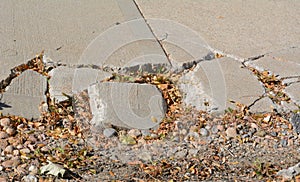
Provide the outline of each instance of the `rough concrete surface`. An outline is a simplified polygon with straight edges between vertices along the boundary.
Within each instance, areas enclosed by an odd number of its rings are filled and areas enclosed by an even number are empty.
[[[91,109],[93,116],[91,123],[97,125],[103,126],[107,125],[109,126],[110,124],[115,126],[131,128],[146,129],[154,127],[158,125],[164,117],[166,111],[166,107],[165,102],[159,90],[155,86],[147,84],[127,83],[121,83],[108,82],[104,83],[99,83],[92,85],[88,88],[88,92],[89,96]]]
[[[2,95],[1,106],[3,113],[20,113],[26,117],[39,116],[37,109],[41,101],[45,101],[45,91],[49,89],[50,97],[60,101],[66,98],[61,93],[72,94],[89,88],[96,97],[99,90],[107,91],[117,94],[107,97],[103,100],[112,105],[114,100],[124,104],[117,104],[117,110],[125,111],[132,107],[125,104],[128,95],[122,93],[133,87],[123,83],[115,83],[102,89],[98,84],[90,86],[116,73],[129,74],[144,71],[159,73],[176,70],[175,74],[183,74],[178,84],[183,94],[185,102],[204,110],[221,112],[228,107],[234,107],[229,101],[233,100],[251,106],[251,112],[265,112],[278,107],[268,97],[260,98],[266,91],[262,84],[245,65],[279,75],[288,86],[284,90],[292,100],[292,105],[285,103],[287,110],[297,109],[299,102],[299,81],[300,73],[299,60],[300,52],[299,31],[300,3],[296,1],[287,2],[283,1],[261,1],[256,3],[238,0],[229,2],[211,1],[174,1],[106,0],[43,2],[35,0],[24,2],[14,0],[1,2],[0,23],[0,59],[1,63],[0,76],[0,81],[8,77],[11,68],[24,62],[44,49],[49,62],[58,63],[50,73],[49,85],[44,85],[46,78],[38,74],[25,72],[15,79]],[[148,97],[158,94],[151,85],[138,85],[134,93],[141,88],[140,97],[129,96],[138,104],[148,106]],[[153,126],[147,121],[134,124],[125,117],[117,121],[109,121],[126,127],[148,128]],[[15,93],[12,88],[23,90],[22,88],[30,90],[26,96],[20,95],[19,91]],[[142,108],[138,113],[145,112],[142,118],[147,116],[148,109]],[[161,119],[163,110],[153,112]],[[33,87],[27,86],[40,81],[41,85]],[[20,102],[26,104],[31,102],[30,107],[23,107]],[[95,108],[102,103],[93,102]],[[33,94],[36,89],[39,94]],[[8,105],[14,106],[9,109]]]
[[[0,112],[3,114],[7,114],[21,116],[27,118],[38,118],[42,114],[40,109],[43,103],[46,103],[46,98],[45,94],[47,89],[47,79],[43,76],[36,72],[30,70],[26,70],[28,71],[23,72],[20,76],[14,79],[5,93],[4,92],[0,101]]]
[[[300,18],[300,1],[292,1],[288,3],[284,1],[261,1],[254,3],[250,1],[234,0],[236,1],[225,1],[221,2],[216,0],[210,1],[184,1],[182,0],[168,1],[159,0],[151,1],[136,0],[137,3],[146,20],[156,19],[163,19],[180,23],[197,32],[211,47],[242,58],[247,58],[294,46],[299,46],[300,42],[299,36],[300,34],[299,24]],[[154,29],[154,32],[158,31]]]

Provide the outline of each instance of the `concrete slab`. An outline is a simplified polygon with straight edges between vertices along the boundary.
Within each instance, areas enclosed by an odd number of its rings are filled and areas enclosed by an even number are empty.
[[[3,114],[8,115],[6,114],[21,116],[29,119],[34,118],[39,118],[41,115],[40,107],[42,103],[46,103],[46,98],[45,93],[47,89],[47,78],[34,71],[28,70],[22,73],[21,75],[14,79],[12,81],[7,91],[3,93],[0,102],[0,112]]]
[[[300,48],[289,48],[291,49],[287,49],[270,53],[265,56],[264,57],[254,61],[250,62],[250,65],[255,66],[263,70],[268,70],[281,77],[298,76],[300,77],[300,58],[299,60],[300,54]]]
[[[287,93],[294,103],[298,105],[299,107],[300,105],[300,83],[293,83],[293,84],[287,87],[286,87],[284,91]]]
[[[113,125],[121,127],[143,129],[147,129],[152,128],[158,125],[165,116],[166,108],[165,102],[162,96],[160,91],[153,85],[145,84],[127,83],[106,82],[102,83],[98,83],[93,85],[88,88],[88,92],[90,100],[90,106],[93,117],[91,123],[97,126]]]
[[[185,103],[193,105],[197,108],[203,110],[222,112],[228,107],[234,107],[234,105],[229,102],[231,100],[242,103],[242,104],[249,105],[261,96],[264,92],[264,90],[255,77],[246,69],[241,68],[241,64],[238,62],[230,58],[223,58],[219,59],[205,62],[201,62],[193,71],[188,73],[181,78],[179,82],[180,88],[185,94]],[[270,111],[270,107],[269,102],[266,104],[267,108],[260,108],[260,111]]]
[[[49,91],[51,98],[56,100],[60,102],[68,98],[61,93],[64,93],[69,95],[80,92],[85,89],[86,89],[92,84],[102,80],[111,76],[111,74],[103,71],[90,68],[77,68],[61,67],[57,67],[50,71],[49,74],[51,77],[49,81]],[[76,80],[76,82],[73,81]]]
[[[185,1],[181,0],[167,1],[162,0],[150,1],[136,0],[137,3],[143,14],[152,27],[150,19],[164,19],[182,24],[197,32],[211,47],[242,58],[247,58],[288,47],[300,45],[300,24],[296,23],[300,21],[300,1],[295,1],[290,2],[282,1],[261,1],[257,2],[237,0],[235,1],[227,1],[221,2],[217,0],[209,1]],[[154,32],[160,31],[153,28]],[[173,52],[171,51],[167,49],[167,52]]]
[[[14,0],[10,1],[4,1],[0,3],[0,8],[4,11],[0,11],[0,40],[2,43],[0,46],[0,57],[1,63],[0,76],[0,80],[4,79],[8,75],[11,68],[22,63],[29,58],[33,57],[43,49],[48,56],[55,61],[61,61],[68,64],[84,63],[89,64],[96,60],[96,64],[106,62],[110,56],[109,63],[120,63],[120,57],[114,59],[119,55],[117,50],[121,49],[129,52],[129,55],[125,54],[123,58],[126,62],[131,62],[131,59],[146,54],[154,52],[156,54],[161,55],[160,59],[167,60],[163,52],[160,48],[148,27],[141,16],[133,1],[129,0],[104,0],[100,1],[94,0],[73,2],[69,0],[56,2],[47,2],[35,0],[24,2]],[[150,48],[147,43],[143,43],[144,39],[145,41],[153,40]],[[99,39],[102,44],[97,44]],[[132,45],[125,48],[127,44]],[[130,49],[135,51],[130,53]],[[135,40],[139,43],[134,44]],[[125,56],[129,56],[128,60]]]

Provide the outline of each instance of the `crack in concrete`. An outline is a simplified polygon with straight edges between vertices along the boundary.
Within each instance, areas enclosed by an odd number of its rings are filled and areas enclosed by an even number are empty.
[[[170,55],[164,47],[161,40],[159,40],[157,36],[155,34],[152,28],[145,17],[140,8],[136,2],[137,1],[133,0],[133,2],[137,8],[140,14],[147,25],[152,34],[160,46],[164,53],[170,65],[172,66],[171,59],[170,61],[169,55]]]

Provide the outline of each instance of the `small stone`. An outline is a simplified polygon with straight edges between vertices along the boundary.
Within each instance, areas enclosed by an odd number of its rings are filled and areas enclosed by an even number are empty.
[[[18,156],[20,154],[19,150],[13,150],[13,155]]]
[[[270,133],[271,136],[276,137],[278,135],[277,132],[273,131]]]
[[[33,175],[29,174],[29,175],[23,177],[22,180],[24,182],[37,182],[38,181],[37,177],[36,177]]]
[[[271,115],[268,115],[262,120],[267,123],[268,122],[271,120]]]
[[[136,141],[132,136],[128,135],[121,135],[119,140],[121,140],[119,141],[123,144],[129,145],[133,145],[137,143]]]
[[[141,136],[141,132],[137,129],[132,129],[128,131],[128,135],[129,135],[136,138],[140,136]]]
[[[24,128],[24,124],[22,123],[23,124],[19,124],[17,127],[18,130],[20,130]]]
[[[199,139],[199,134],[196,132],[189,132],[185,138],[184,140],[187,141],[194,141]]]
[[[267,134],[266,133],[264,130],[258,130],[255,134],[256,136],[263,137]]]
[[[226,133],[226,134],[229,138],[233,138],[237,136],[237,132],[235,128],[233,127],[229,127],[231,128],[227,128]]]
[[[36,137],[34,135],[30,135],[27,140],[31,142],[32,143],[36,143],[37,141]]]
[[[20,152],[22,154],[26,154],[30,153],[30,150],[27,148],[23,148],[25,149],[21,149]]]
[[[14,128],[10,127],[9,127],[6,129],[6,133],[11,136],[15,134],[16,132],[16,130]]]
[[[15,157],[13,158],[10,160],[9,160],[2,162],[2,166],[5,168],[15,167],[19,165],[20,163],[19,157]]]
[[[187,130],[186,129],[182,129],[180,132],[181,135],[186,135],[187,134]]]
[[[42,152],[48,152],[50,150],[48,146],[45,146],[40,149]]]
[[[0,171],[1,171],[5,168],[3,166],[0,166]],[[0,181],[2,181],[2,178],[0,178]],[[4,181],[6,181],[5,179]]]
[[[204,128],[201,128],[200,131],[199,131],[202,136],[208,136],[209,134],[208,130]]]
[[[222,125],[217,125],[217,129],[220,131],[224,131],[224,126]]]
[[[36,166],[32,165],[31,165],[28,170],[29,170],[30,174],[34,175],[38,174],[38,168]]]
[[[159,138],[158,137],[158,135],[153,133],[149,136],[153,139]]]
[[[251,137],[247,134],[243,134],[242,137],[242,138],[246,138]]]
[[[147,129],[143,129],[142,131],[141,129],[142,136],[150,136],[151,134],[149,130]]]
[[[280,143],[282,147],[286,147],[288,142],[286,139],[281,139]]]
[[[104,128],[103,135],[108,138],[109,138],[116,135],[116,133],[117,133],[115,129],[111,128],[106,128],[105,130]]]
[[[214,134],[217,134],[219,130],[217,126],[215,125],[211,128],[211,132]]]
[[[9,135],[5,132],[1,131],[0,134],[0,139],[5,139],[9,137]]]
[[[9,118],[4,118],[0,119],[0,124],[2,127],[6,127],[10,125],[11,121]]]
[[[13,151],[13,147],[14,146],[10,145],[8,146],[4,149],[5,154],[6,153],[7,154],[11,154]]]
[[[258,125],[254,123],[251,123],[250,126],[252,128],[258,130]]]

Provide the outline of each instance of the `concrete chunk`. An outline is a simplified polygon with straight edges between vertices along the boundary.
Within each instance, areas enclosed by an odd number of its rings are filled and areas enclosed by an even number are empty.
[[[46,98],[45,94],[47,87],[47,78],[34,71],[29,70],[25,71],[19,76],[13,80],[5,93],[4,92],[2,98],[0,101],[0,112],[5,115],[7,114],[21,116],[29,119],[34,118],[39,118],[41,114],[39,108],[39,107],[42,102],[46,102]]]
[[[105,82],[103,83],[98,83],[93,85],[88,88],[88,95],[89,93],[91,111],[93,115],[92,124],[103,126],[108,125],[106,124],[129,128],[145,129],[152,128],[158,125],[165,116],[166,109],[166,105],[164,100],[159,90],[153,85],[148,84],[126,83]]]
[[[64,93],[70,95],[75,92],[76,93],[88,88],[90,85],[98,81],[100,81],[112,75],[108,73],[103,71],[90,68],[73,68],[63,67],[59,67],[54,69],[49,73],[51,77],[51,78],[49,82],[49,91],[52,99],[56,99],[58,101],[62,101],[68,98],[61,93]]]
[[[179,86],[184,94],[184,102],[189,105],[195,106],[197,109],[209,111],[223,112],[227,107],[234,107],[234,105],[228,101],[232,100],[241,103],[248,105],[252,103],[264,93],[264,91],[262,87],[254,76],[248,70],[241,68],[239,62],[236,61],[230,58],[220,58],[222,59],[215,60],[208,62],[203,62],[197,65],[197,67],[192,71],[184,75],[179,81]],[[259,108],[264,111],[270,110],[270,106],[269,102],[265,104],[260,103],[261,106],[267,106],[267,108]]]

